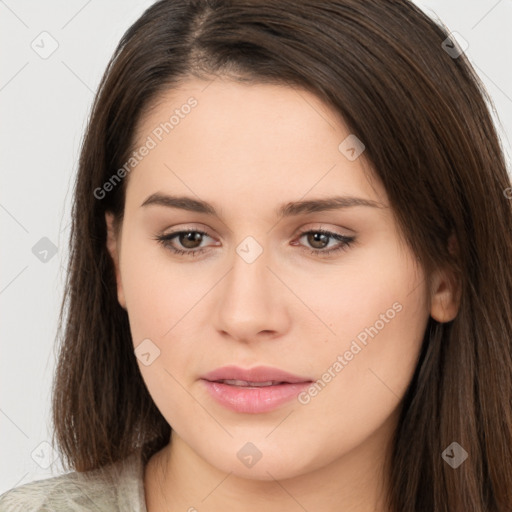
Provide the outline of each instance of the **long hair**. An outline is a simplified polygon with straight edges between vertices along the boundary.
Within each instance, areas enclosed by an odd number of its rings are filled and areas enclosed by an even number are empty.
[[[366,146],[364,156],[384,185],[404,237],[428,276],[440,266],[452,269],[460,285],[460,305],[456,319],[444,324],[429,319],[415,372],[403,400],[392,449],[389,506],[395,512],[503,512],[512,510],[512,213],[509,178],[501,144],[492,119],[493,103],[464,53],[449,51],[454,45],[446,28],[406,0],[160,0],[150,7],[124,34],[99,85],[81,150],[73,204],[69,264],[58,333],[62,338],[53,389],[54,440],[68,468],[84,472],[124,458],[139,447],[149,456],[169,442],[171,428],[152,401],[136,363],[126,311],[117,302],[114,267],[106,247],[105,211],[110,211],[122,220],[127,177],[107,194],[97,194],[130,157],[137,121],[158,95],[191,77],[225,76],[243,82],[280,84],[312,92],[340,115],[348,127]],[[441,453],[455,441],[469,454],[456,470],[446,462]],[[450,234],[456,238],[456,252],[449,248]]]

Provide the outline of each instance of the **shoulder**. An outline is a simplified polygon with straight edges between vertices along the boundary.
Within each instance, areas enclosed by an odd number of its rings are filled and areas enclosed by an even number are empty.
[[[13,488],[0,496],[0,512],[45,511],[53,511],[58,512],[66,510],[86,510],[84,501],[88,499],[94,500],[102,489],[101,481],[96,478],[88,479],[79,473],[74,472],[42,480],[35,481]],[[102,492],[102,500],[108,497]]]
[[[146,512],[143,483],[143,463],[139,454],[135,453],[129,457],[112,465],[92,471],[82,472],[73,472],[29,483],[13,488],[0,496],[0,512],[83,512],[92,510],[105,511],[131,510],[135,512]]]

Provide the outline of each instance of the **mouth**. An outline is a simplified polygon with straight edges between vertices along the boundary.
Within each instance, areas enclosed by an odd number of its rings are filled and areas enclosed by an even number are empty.
[[[218,368],[202,376],[202,378],[211,382],[222,382],[234,385],[244,385],[240,383],[245,383],[257,385],[274,385],[284,383],[288,383],[292,384],[302,382],[312,382],[311,378],[296,375],[281,369],[265,366],[259,366],[248,369],[246,369],[231,365]]]
[[[264,413],[275,409],[292,400],[313,382],[312,379],[291,374],[282,370],[269,367],[258,367],[250,369],[245,369],[232,366],[217,369],[205,375],[201,379],[210,395],[218,403],[231,410],[241,413]]]
[[[212,381],[233,386],[248,388],[253,388],[273,386],[277,385],[286,384],[290,384],[289,382],[281,381],[272,381],[259,382],[255,381],[253,382],[241,380],[233,379],[226,379],[222,380]]]

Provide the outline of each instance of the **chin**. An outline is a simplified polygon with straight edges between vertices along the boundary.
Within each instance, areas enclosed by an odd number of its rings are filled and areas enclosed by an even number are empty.
[[[261,443],[247,441],[242,443],[230,443],[229,449],[225,444],[221,445],[222,449],[221,453],[209,454],[204,457],[209,463],[226,473],[230,473],[239,478],[264,481],[282,480],[297,477],[307,473],[322,466],[323,462],[319,456],[315,461],[313,454],[310,458],[304,452],[303,447],[292,450],[289,446],[289,451],[284,452],[283,447]],[[233,444],[237,446],[232,449]],[[230,455],[234,452],[235,456]]]

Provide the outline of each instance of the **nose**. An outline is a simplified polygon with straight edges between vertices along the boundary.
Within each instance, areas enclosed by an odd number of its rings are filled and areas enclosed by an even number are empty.
[[[232,265],[230,270],[216,289],[217,297],[214,322],[218,332],[233,339],[244,342],[249,342],[261,339],[275,338],[283,334],[289,328],[290,317],[287,305],[290,297],[286,298],[286,288],[276,276],[279,272],[269,266],[270,262],[267,251],[263,251],[253,262],[237,253],[233,254]]]

